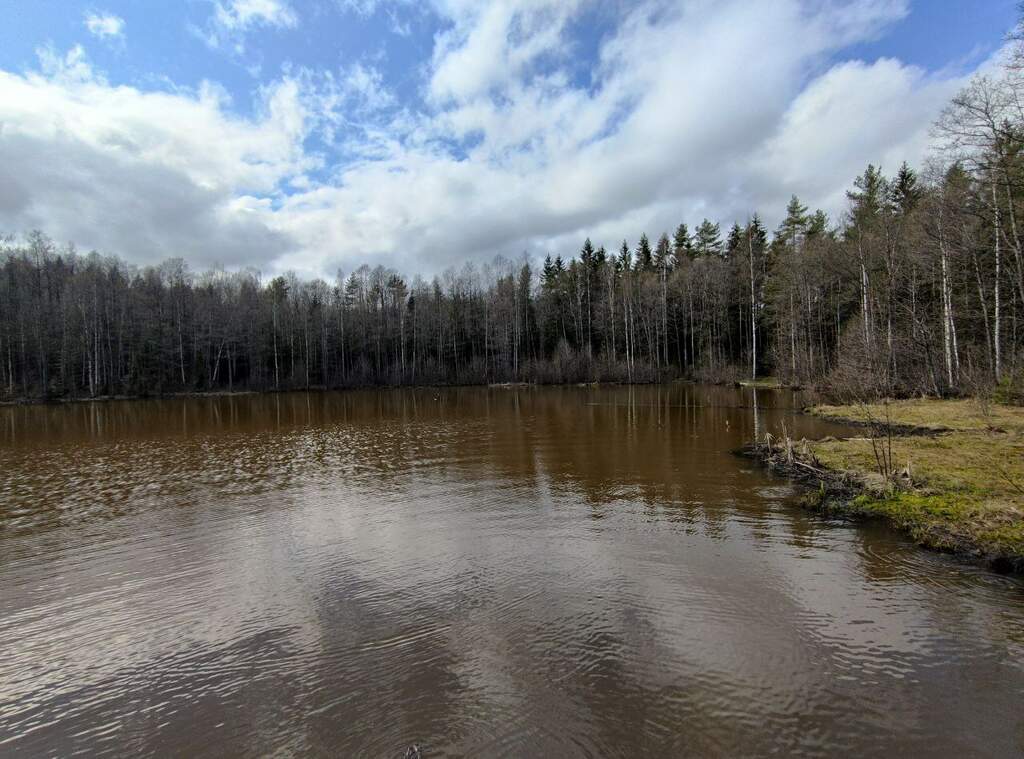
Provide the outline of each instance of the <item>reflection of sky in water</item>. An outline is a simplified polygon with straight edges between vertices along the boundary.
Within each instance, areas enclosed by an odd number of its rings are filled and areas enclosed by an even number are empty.
[[[749,392],[676,386],[647,388],[417,391],[268,396],[1,410],[0,415],[0,588],[0,745],[32,753],[73,750],[197,753],[293,751],[390,753],[415,740],[452,753],[632,754],[658,750],[743,753],[911,750],[1012,752],[1021,726],[1010,716],[1024,688],[1024,591],[1019,583],[915,549],[881,529],[833,524],[795,508],[793,488],[729,452],[754,435]],[[757,424],[817,436],[841,430],[787,412],[794,399],[761,392]]]

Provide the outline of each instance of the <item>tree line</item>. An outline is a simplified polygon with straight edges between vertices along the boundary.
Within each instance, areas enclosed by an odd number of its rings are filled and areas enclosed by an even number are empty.
[[[774,375],[786,382],[827,388],[850,387],[877,394],[958,394],[995,386],[1020,387],[1024,371],[1024,54],[1018,52],[998,75],[976,77],[950,104],[933,129],[939,148],[922,173],[903,165],[891,176],[870,165],[852,183],[844,216],[833,220],[792,197],[779,228],[769,231],[756,213],[725,230],[709,220],[607,249],[586,240],[574,255],[465,265],[429,279],[365,265],[329,281],[285,275],[264,281],[255,270],[192,272],[181,258],[148,268],[58,245],[41,232],[0,240],[0,398],[26,398],[439,383],[645,381],[684,376],[708,381]]]

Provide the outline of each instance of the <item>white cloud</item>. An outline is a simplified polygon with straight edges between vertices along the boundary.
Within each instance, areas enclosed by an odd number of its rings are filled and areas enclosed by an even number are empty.
[[[259,25],[293,28],[297,23],[297,16],[285,0],[229,0],[225,3],[219,2],[215,3],[214,18],[216,23],[226,29],[233,30],[243,30]]]
[[[113,14],[92,12],[86,14],[84,18],[85,25],[89,32],[100,39],[105,39],[118,38],[123,36],[125,25],[125,21],[121,18]]]
[[[834,211],[844,205],[845,188],[836,184],[837,175],[851,179],[862,171],[869,160],[892,174],[904,160],[921,167],[931,145],[930,132],[931,119],[922,119],[922,114],[935,117],[964,82],[959,78],[945,79],[930,77],[922,70],[891,59],[881,59],[871,64],[855,61],[838,64],[810,83],[791,104],[774,134],[765,143],[762,157],[752,167],[752,175],[765,188],[779,182]],[[821,166],[829,166],[828,172],[821,172]]]
[[[0,225],[15,232],[33,225],[140,261],[185,254],[198,264],[219,261],[322,275],[370,261],[430,273],[470,258],[554,250],[571,254],[586,234],[609,247],[707,216],[728,223],[757,211],[774,224],[792,192],[834,214],[842,208],[845,189],[869,161],[893,171],[902,159],[920,163],[928,149],[928,127],[962,78],[930,74],[896,60],[828,62],[847,44],[872,37],[907,12],[906,3],[877,0],[779,0],[754,6],[742,0],[648,0],[625,7],[594,0],[494,0],[432,0],[444,23],[421,73],[423,106],[401,103],[381,70],[363,60],[334,71],[293,70],[257,91],[257,116],[241,119],[214,84],[174,94],[111,86],[93,71],[80,48],[62,56],[44,50],[41,71],[20,76],[0,72]],[[238,33],[261,23],[296,24],[289,6],[267,0],[216,5],[220,33]],[[615,21],[599,42],[598,61],[581,73],[573,27],[595,4]],[[360,0],[355,9],[371,13],[379,5]]]
[[[558,54],[565,26],[581,4],[580,0],[497,0],[487,4],[468,3],[463,0],[448,0],[440,7],[454,22],[452,28],[439,36],[436,41],[429,93],[436,101],[464,100],[518,80],[541,56]]]
[[[192,29],[210,48],[227,48],[240,57],[245,53],[245,36],[247,32],[260,27],[289,29],[298,26],[298,16],[287,0],[214,0],[213,13],[205,29]],[[252,70],[258,74],[258,66],[252,66]]]
[[[352,98],[358,103],[360,108],[372,111],[384,109],[395,104],[395,97],[385,86],[383,76],[379,69],[361,62],[356,62],[342,70],[338,84],[340,94],[344,97]]]
[[[316,162],[302,150],[307,120],[296,81],[284,79],[260,94],[260,116],[250,121],[229,115],[223,93],[208,84],[193,93],[144,92],[130,87],[113,87],[93,72],[79,47],[62,57],[42,50],[43,71],[20,76],[0,71],[0,176],[9,188],[0,201],[0,224],[13,231],[37,227],[85,246],[95,246],[138,260],[151,261],[174,255],[187,255],[198,263],[264,264],[290,246],[282,233],[270,229],[270,213],[241,212],[237,200],[249,194],[275,197],[281,181],[314,168]]]
[[[650,236],[705,215],[728,222],[758,211],[774,222],[793,191],[837,214],[847,186],[868,161],[890,165],[895,155],[918,161],[927,147],[928,126],[958,82],[930,78],[896,61],[821,70],[825,57],[855,40],[869,38],[906,12],[905,3],[784,1],[760,6],[755,14],[747,2],[643,3],[627,13],[601,47],[601,59],[590,86],[574,85],[561,65],[572,48],[565,32],[581,6],[540,0],[504,0],[483,7],[447,0],[438,7],[451,14],[453,27],[438,38],[425,91],[435,109],[411,121],[390,124],[390,151],[345,169],[338,184],[292,197],[283,204],[279,218],[304,246],[286,259],[288,265],[329,271],[339,258],[350,265],[362,257],[435,271],[466,257],[556,249],[571,253],[586,234],[609,246],[646,230]],[[850,105],[808,114],[830,92]],[[850,129],[857,108],[873,125]],[[465,157],[443,147],[452,138],[464,144]]]

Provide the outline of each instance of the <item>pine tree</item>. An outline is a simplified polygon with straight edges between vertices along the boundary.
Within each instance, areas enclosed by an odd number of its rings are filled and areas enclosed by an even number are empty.
[[[871,351],[874,346],[874,331],[871,302],[873,261],[878,255],[874,241],[884,207],[889,197],[888,184],[880,170],[869,164],[864,173],[854,180],[855,189],[846,193],[851,205],[849,213],[850,224],[846,230],[847,237],[855,243],[860,275],[860,309],[865,349]]]
[[[583,294],[586,300],[585,321],[587,352],[589,358],[593,353],[593,307],[594,293],[597,277],[596,268],[597,270],[596,256],[593,246],[589,237],[585,241],[580,254],[580,260],[583,271]]]
[[[780,225],[777,234],[789,245],[795,249],[802,238],[806,235],[809,219],[807,215],[808,208],[800,202],[797,196],[793,195],[787,207],[786,217]]]
[[[593,268],[595,251],[589,237],[585,241],[581,249],[580,256],[580,261],[588,271]]]
[[[684,258],[694,258],[694,249],[687,225],[684,223],[680,223],[676,230],[673,238],[674,254],[677,262],[681,262]]]
[[[648,239],[645,233],[641,235],[636,252],[636,265],[638,270],[648,271],[653,268],[653,259],[651,247]]]
[[[713,223],[705,218],[697,229],[694,240],[695,256],[703,256],[722,255],[722,246],[720,226],[718,223]]]
[[[904,215],[913,210],[923,193],[919,187],[916,173],[904,161],[890,189],[890,202],[896,211]]]
[[[855,189],[847,192],[847,196],[851,203],[851,209],[850,214],[855,226],[872,221],[879,215],[887,198],[888,192],[888,184],[880,170],[869,164],[864,173],[855,179]]]
[[[667,234],[662,234],[658,241],[654,254],[653,266],[657,271],[671,270],[675,264],[672,244]]]
[[[555,268],[550,254],[548,254],[544,260],[542,271],[541,280],[542,287],[549,290],[553,288],[555,283]]]
[[[674,264],[673,258],[672,245],[667,233],[663,233],[659,239],[655,252],[654,266],[660,278],[661,301],[660,307],[661,333],[662,338],[659,344],[659,349],[662,353],[664,362],[666,366],[670,363],[668,339],[668,276]]]
[[[726,242],[726,257],[731,259],[739,250],[743,241],[743,230],[735,221],[729,232]]]
[[[753,244],[762,254],[766,248],[767,242],[767,231],[758,214],[754,213],[746,231],[747,234],[751,235]]]
[[[747,272],[749,279],[749,296],[751,363],[751,379],[757,379],[758,353],[758,326],[760,313],[763,308],[763,292],[766,275],[765,266],[765,255],[767,234],[756,212],[744,230],[740,231],[738,225],[734,225],[737,239],[735,250],[739,255],[745,255],[747,259]]]
[[[826,213],[819,208],[809,219],[807,225],[806,232],[807,238],[818,237],[824,235],[828,232],[828,218]]]
[[[632,256],[627,241],[623,240],[618,257],[616,261],[616,265],[617,269],[624,272],[630,270],[632,266]]]

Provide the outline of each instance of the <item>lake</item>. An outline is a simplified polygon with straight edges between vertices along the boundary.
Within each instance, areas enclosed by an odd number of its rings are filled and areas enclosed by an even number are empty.
[[[732,452],[764,430],[813,437],[844,433],[844,428],[798,414],[798,394],[679,385],[641,387],[459,388],[228,396],[0,408],[0,755],[306,755],[397,757],[415,741],[431,756],[653,756],[870,754],[1006,756],[1024,752],[1024,582],[920,549],[885,527],[825,518],[800,508],[798,488]]]

